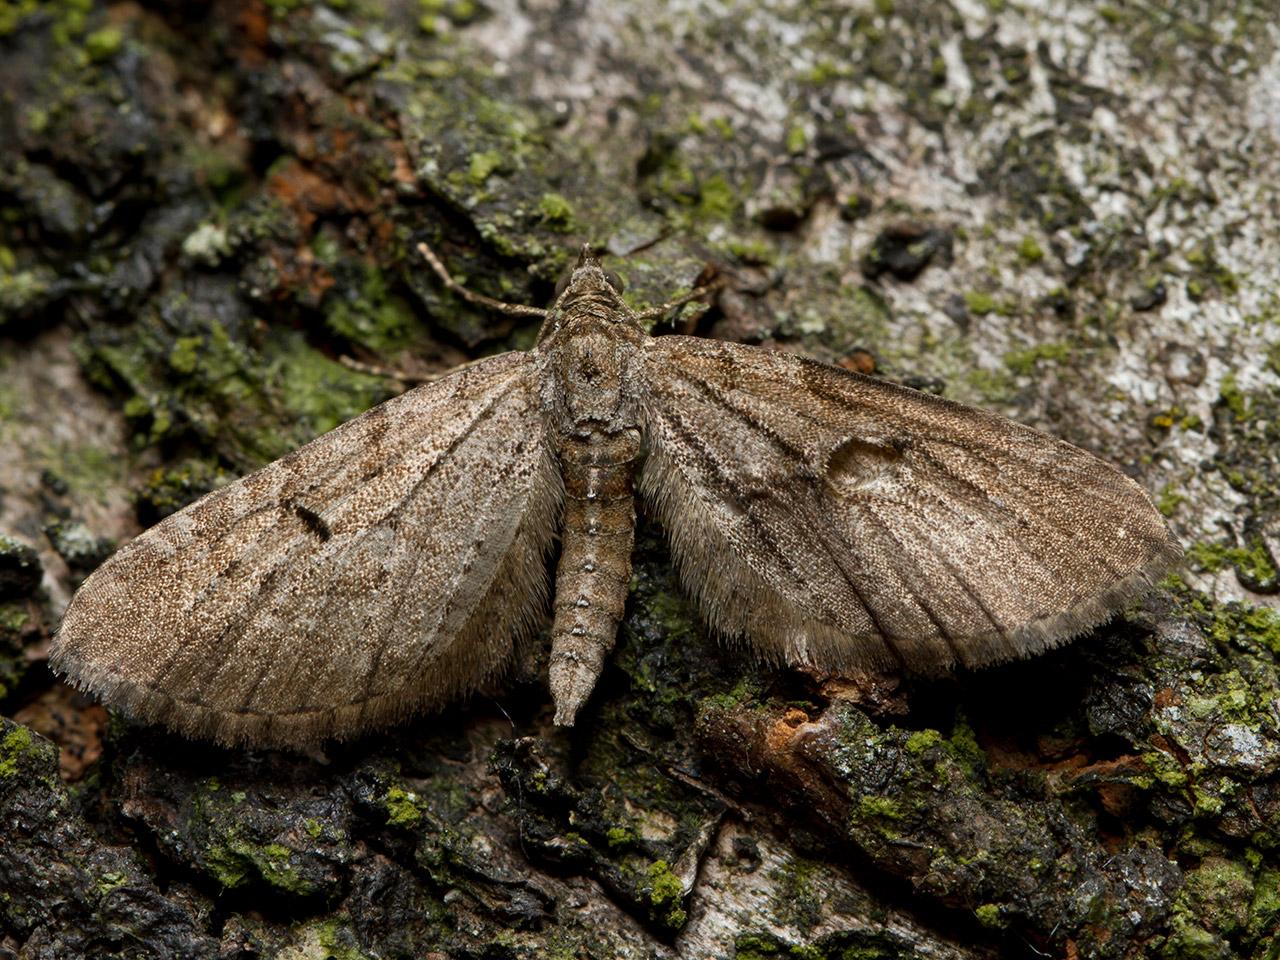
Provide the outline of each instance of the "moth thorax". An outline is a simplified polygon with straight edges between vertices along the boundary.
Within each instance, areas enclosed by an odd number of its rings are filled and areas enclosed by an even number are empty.
[[[628,390],[629,369],[632,365],[628,346],[601,329],[587,331],[570,338],[560,346],[557,367],[561,400],[571,422],[578,424],[589,422],[617,427],[623,425],[619,420]]]

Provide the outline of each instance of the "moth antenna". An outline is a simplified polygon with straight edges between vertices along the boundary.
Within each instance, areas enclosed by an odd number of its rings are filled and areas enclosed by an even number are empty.
[[[725,286],[726,281],[724,277],[718,277],[709,283],[697,287],[689,293],[662,304],[650,307],[636,313],[636,319],[644,320],[657,318],[691,301],[699,299],[719,290]]]
[[[418,378],[398,369],[378,364],[361,361],[344,353],[338,357],[338,362],[352,371],[404,383],[418,383]]]
[[[411,373],[391,367],[362,361],[344,354],[338,357],[339,363],[354,371],[396,381],[405,384],[421,384],[435,382],[483,362],[483,357],[464,362],[434,373]]]
[[[421,242],[416,246],[419,252],[448,289],[470,303],[489,308],[508,315],[519,316],[532,316],[544,319],[549,315],[549,310],[522,304],[513,304],[483,295],[470,290],[459,283],[451,276],[442,262],[426,242]]]

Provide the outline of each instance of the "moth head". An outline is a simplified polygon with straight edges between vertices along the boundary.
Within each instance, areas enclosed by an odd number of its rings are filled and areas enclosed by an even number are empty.
[[[598,258],[592,251],[589,245],[584,244],[575,265],[562,277],[557,286],[554,306],[563,310],[578,302],[587,300],[613,307],[621,306],[621,295],[626,286],[617,274],[602,267]]]

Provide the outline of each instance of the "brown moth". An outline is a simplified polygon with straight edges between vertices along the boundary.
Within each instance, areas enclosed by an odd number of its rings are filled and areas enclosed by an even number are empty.
[[[1180,552],[1160,514],[1138,484],[1088,452],[1001,417],[808,359],[729,342],[647,334],[642,322],[698,295],[638,313],[622,302],[620,282],[585,249],[550,310],[502,304],[460,288],[426,246],[420,250],[449,287],[474,302],[544,321],[534,349],[490,357],[398,396],[166,519],[124,546],[83,584],[66,613],[51,656],[55,669],[134,716],[222,742],[293,746],[351,736],[456,698],[500,671],[540,621],[547,597],[547,554],[560,536],[549,671],[557,724],[572,725],[611,650],[628,591],[637,494],[668,534],[681,577],[710,626],[767,661],[841,672],[892,667],[927,673],[988,664],[1045,650],[1098,625],[1177,562]]]

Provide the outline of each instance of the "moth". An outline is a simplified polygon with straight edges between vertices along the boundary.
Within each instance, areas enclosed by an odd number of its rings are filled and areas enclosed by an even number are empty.
[[[1035,654],[1098,625],[1177,563],[1181,550],[1145,492],[1119,470],[1075,446],[996,415],[798,356],[714,339],[647,335],[644,323],[707,290],[637,313],[622,300],[622,283],[585,247],[550,309],[505,304],[464,289],[425,244],[418,248],[447,287],[475,303],[543,320],[534,348],[488,357],[385,402],[289,455],[171,515],[127,544],[86,580],[67,610],[51,654],[55,670],[133,716],[221,742],[292,746],[354,735],[453,700],[502,671],[543,620],[550,554],[559,539],[549,672],[556,724],[572,725],[613,646],[627,596],[638,498],[664,528],[683,584],[714,631],[765,661],[843,673],[890,668],[930,674]]]

